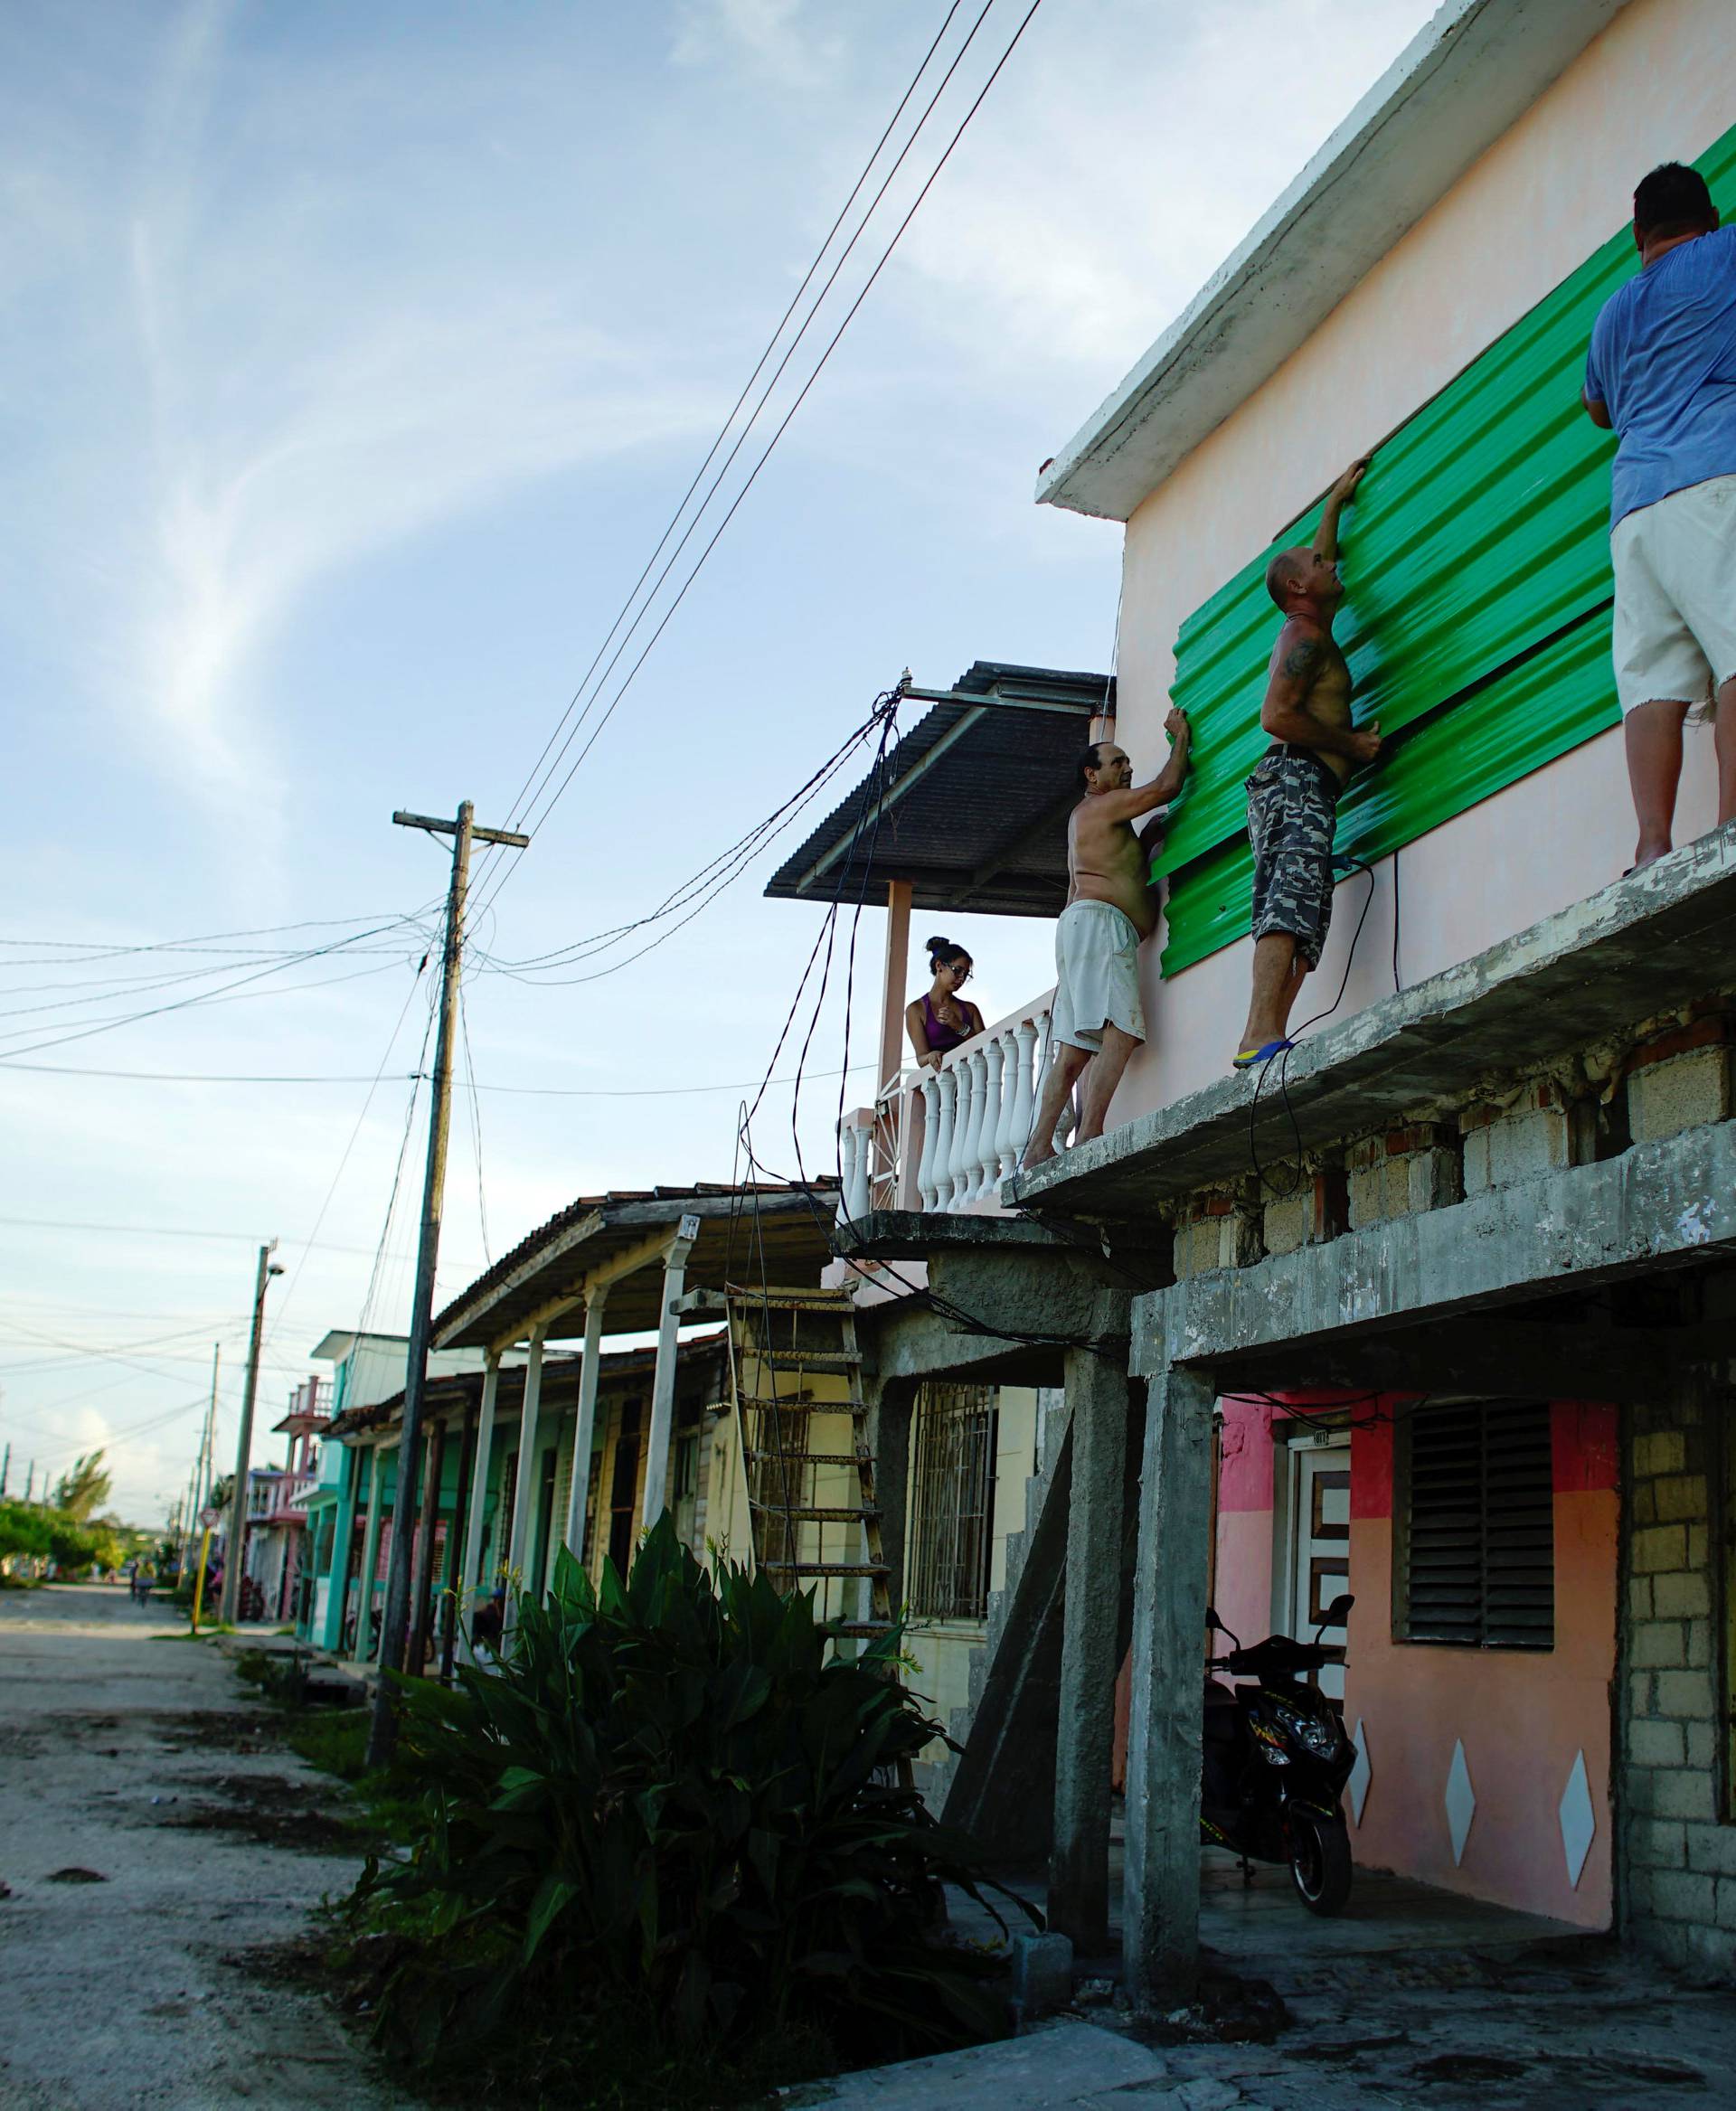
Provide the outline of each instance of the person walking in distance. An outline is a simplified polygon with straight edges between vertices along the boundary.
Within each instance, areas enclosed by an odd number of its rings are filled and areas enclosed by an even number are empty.
[[[1722,229],[1704,179],[1692,167],[1669,163],[1647,174],[1634,194],[1633,233],[1642,269],[1604,305],[1592,328],[1582,396],[1592,422],[1619,436],[1612,471],[1611,551],[1616,587],[1612,650],[1638,835],[1632,872],[1670,852],[1686,715],[1695,705],[1714,709],[1719,824],[1736,818],[1736,230]]]
[[[1332,860],[1338,796],[1354,769],[1376,760],[1382,747],[1378,723],[1363,730],[1352,725],[1352,677],[1331,627],[1344,593],[1338,571],[1338,524],[1368,465],[1358,459],[1333,485],[1312,544],[1278,551],[1267,566],[1266,587],[1284,618],[1270,662],[1260,723],[1274,742],[1247,780],[1249,832],[1253,851],[1252,987],[1249,1014],[1232,1066],[1240,1070],[1269,1060],[1291,1045],[1287,1032],[1292,1009],[1307,975],[1317,966],[1330,922],[1334,885]]]
[[[1172,749],[1163,771],[1146,785],[1135,787],[1130,759],[1113,741],[1094,742],[1081,752],[1077,766],[1080,797],[1069,820],[1069,899],[1056,932],[1057,985],[1050,1029],[1055,1045],[1023,1165],[1029,1170],[1054,1157],[1053,1135],[1066,1099],[1082,1073],[1088,1072],[1075,1145],[1101,1135],[1113,1091],[1146,1031],[1137,980],[1137,947],[1155,929],[1159,908],[1149,873],[1152,849],[1163,828],[1163,809],[1180,794],[1188,767],[1192,731],[1183,712],[1172,709],[1165,721]],[[1149,815],[1145,829],[1136,834],[1133,823]]]
[[[906,1006],[905,1023],[919,1066],[939,1070],[942,1057],[985,1030],[979,1009],[958,994],[973,972],[971,955],[945,937],[936,936],[927,941],[931,979],[929,991]]]

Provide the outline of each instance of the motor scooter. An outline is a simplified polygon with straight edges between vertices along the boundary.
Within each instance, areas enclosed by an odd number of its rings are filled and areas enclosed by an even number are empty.
[[[1352,1881],[1352,1860],[1341,1795],[1356,1759],[1338,1709],[1305,1674],[1317,1672],[1330,1658],[1319,1638],[1327,1626],[1343,1626],[1354,1600],[1346,1593],[1330,1604],[1311,1645],[1278,1634],[1248,1649],[1208,1607],[1207,1631],[1225,1634],[1235,1646],[1226,1654],[1207,1659],[1206,1670],[1256,1682],[1235,1687],[1205,1678],[1201,1831],[1203,1842],[1228,1847],[1240,1855],[1251,1882],[1250,1860],[1288,1864],[1301,1903],[1316,1914],[1336,1915],[1347,1901]]]

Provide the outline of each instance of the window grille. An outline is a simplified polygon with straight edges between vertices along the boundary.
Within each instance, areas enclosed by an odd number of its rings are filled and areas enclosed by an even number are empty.
[[[995,1388],[929,1384],[920,1390],[916,1416],[908,1597],[910,1613],[922,1617],[981,1620],[986,1617],[991,1556],[996,1418]]]
[[[1401,1639],[1493,1647],[1548,1649],[1553,1646],[1553,1486],[1549,1402],[1490,1399],[1414,1412],[1404,1421],[1404,1503],[1401,1537]]]

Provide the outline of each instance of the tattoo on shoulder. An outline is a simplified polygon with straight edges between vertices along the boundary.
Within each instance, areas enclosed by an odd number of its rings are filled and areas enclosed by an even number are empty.
[[[1317,671],[1324,658],[1324,649],[1318,640],[1304,637],[1290,647],[1283,659],[1281,670],[1286,677],[1296,681],[1310,677]]]

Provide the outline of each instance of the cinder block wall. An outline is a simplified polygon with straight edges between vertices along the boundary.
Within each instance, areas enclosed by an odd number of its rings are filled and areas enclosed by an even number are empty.
[[[1736,1824],[1726,1822],[1731,1807],[1720,1748],[1728,1701],[1714,1609],[1722,1602],[1714,1566],[1722,1557],[1716,1521],[1722,1476],[1721,1400],[1689,1396],[1663,1406],[1635,1408],[1628,1418],[1628,1505],[1623,1563],[1627,1607],[1619,1701],[1620,1921],[1627,1933],[1672,1964],[1725,1975],[1736,1968]]]

